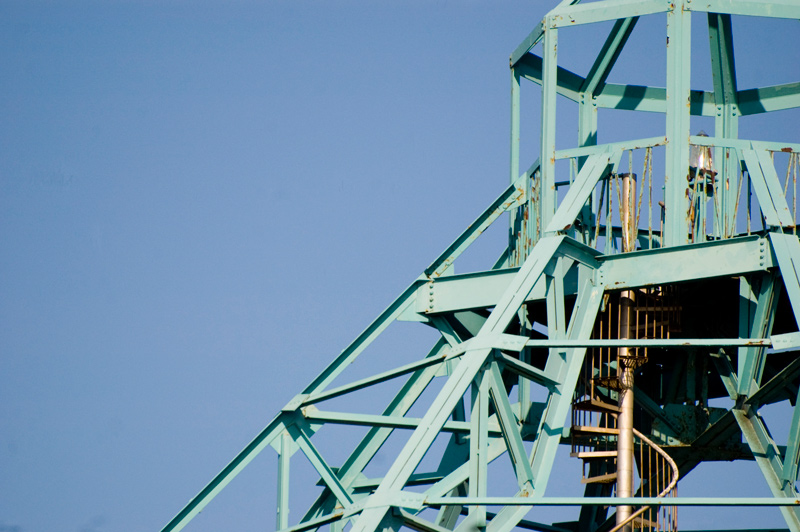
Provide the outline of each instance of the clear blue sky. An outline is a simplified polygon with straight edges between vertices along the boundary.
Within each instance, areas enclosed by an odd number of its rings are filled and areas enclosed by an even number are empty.
[[[442,0],[431,2],[193,2],[3,2],[0,6],[0,471],[0,532],[125,532],[158,530],[446,246],[508,182],[509,54],[556,2],[459,2]],[[273,527],[274,456],[265,454],[186,530],[264,530]],[[757,27],[759,40],[737,48],[741,88],[800,80],[797,23]],[[565,64],[584,74],[604,36],[600,33],[563,31],[560,43]],[[622,57],[629,82],[664,79],[642,46]],[[777,126],[762,130],[763,137],[798,142],[797,114],[784,113]],[[532,89],[526,89],[528,152],[534,157],[539,117]],[[762,480],[751,463],[736,481],[756,495],[767,494]],[[767,66],[764,53],[781,49],[779,68]],[[710,87],[710,74],[696,66],[700,88]],[[500,241],[487,247],[483,267],[494,260]],[[570,122],[560,138],[569,146],[576,136]],[[735,526],[737,522],[713,521],[699,526]],[[776,511],[762,523],[781,525]]]

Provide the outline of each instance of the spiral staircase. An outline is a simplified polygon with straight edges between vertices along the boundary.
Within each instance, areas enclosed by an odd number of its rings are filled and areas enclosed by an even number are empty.
[[[572,405],[571,456],[583,460],[582,482],[595,488],[586,490],[600,496],[612,496],[618,493],[620,450],[621,430],[619,420],[624,408],[620,399],[624,393],[633,393],[633,379],[636,371],[649,361],[647,348],[604,347],[592,349],[587,355],[580,383]],[[669,338],[671,332],[677,332],[680,325],[680,310],[673,287],[659,287],[606,294],[593,334],[594,339],[644,339]],[[635,443],[633,452],[639,484],[635,496],[650,497],[674,497],[679,473],[675,462],[660,446],[635,428],[631,427]],[[677,532],[677,508],[662,506],[659,510],[643,506],[634,510],[628,509],[624,518],[617,517],[613,531],[637,529],[649,532]],[[602,526],[607,509],[594,508],[594,521],[597,526]]]

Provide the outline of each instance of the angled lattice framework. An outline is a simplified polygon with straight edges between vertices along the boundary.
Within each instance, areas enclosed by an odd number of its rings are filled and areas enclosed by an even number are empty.
[[[800,107],[800,82],[742,90],[736,84],[732,15],[800,18],[800,5],[793,1],[721,0],[610,0],[578,3],[565,0],[549,13],[511,56],[512,85],[511,184],[451,245],[163,529],[180,530],[265,448],[272,447],[279,455],[276,529],[286,531],[350,528],[359,532],[406,527],[425,532],[478,529],[500,532],[517,527],[538,530],[610,530],[607,506],[760,504],[779,507],[790,529],[800,531],[797,479],[800,450],[800,408],[794,408],[787,442],[777,445],[758,409],[781,400],[797,404],[800,374],[800,245],[796,233],[796,189],[800,144],[739,139],[739,116]],[[705,460],[756,460],[774,498],[741,500],[642,497],[651,479],[640,464],[638,496],[614,500],[608,485],[587,484],[584,498],[544,497],[558,444],[569,443],[568,416],[576,398],[586,396],[596,380],[609,401],[618,393],[591,374],[587,381],[588,351],[645,348],[658,363],[635,368],[637,383],[664,383],[659,387],[636,387],[637,434],[668,454],[682,477]],[[678,295],[672,308],[683,325],[665,336],[614,337],[595,333],[599,317],[623,291],[639,292],[645,287],[660,287]],[[641,16],[667,15],[666,88],[609,84],[608,76]],[[432,349],[407,363],[338,384],[366,356],[368,346],[399,320],[434,329],[440,337]],[[558,29],[606,21],[615,23],[590,71],[581,76],[558,66]],[[597,112],[600,107],[662,114],[665,118],[663,136],[599,145]],[[509,212],[509,247],[490,269],[456,276],[453,263],[483,231]],[[540,159],[520,174],[520,84],[527,79],[542,86]],[[289,520],[290,458],[300,450],[320,478],[321,492],[299,521]],[[691,90],[691,24],[704,17],[709,29],[713,91]],[[577,105],[579,141],[577,148],[557,149],[555,137],[557,95]],[[343,461],[333,464],[318,436],[328,424],[362,429]],[[581,505],[575,523],[553,527],[524,519],[533,507],[542,505]],[[502,458],[511,465],[513,494],[493,497],[488,464]],[[366,413],[363,402],[345,402],[345,411],[326,406],[391,382],[399,383],[394,395],[371,394],[369,407],[380,406],[380,413]],[[366,473],[389,440],[401,432],[406,435],[387,468],[371,479]],[[691,115],[714,117],[714,136],[691,136]],[[713,156],[717,168],[692,162],[695,152]],[[729,397],[731,408],[710,408],[709,399]],[[643,165],[639,185],[631,185],[634,163]],[[592,465],[595,474],[610,478],[613,474]],[[784,181],[775,166],[786,164]]]

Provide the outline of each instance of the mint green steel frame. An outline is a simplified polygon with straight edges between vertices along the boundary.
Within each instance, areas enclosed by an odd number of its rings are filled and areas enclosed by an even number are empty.
[[[794,408],[787,445],[777,446],[758,411],[759,406],[786,399],[800,402],[800,388],[786,395],[800,373],[800,332],[772,335],[779,284],[785,286],[796,320],[800,325],[800,242],[794,233],[796,215],[789,207],[770,153],[800,153],[800,145],[738,139],[738,116],[800,107],[800,82],[740,91],[736,82],[731,15],[800,18],[800,5],[793,1],[685,0],[609,0],[586,3],[565,0],[549,13],[511,55],[511,185],[314,380],[163,528],[163,532],[181,530],[264,449],[271,446],[278,454],[276,530],[296,532],[327,526],[338,532],[348,522],[354,532],[406,528],[428,532],[477,529],[504,532],[519,526],[536,530],[559,530],[553,526],[523,520],[533,506],[616,505],[621,501],[604,497],[544,497],[557,448],[568,431],[564,426],[588,347],[622,345],[707,350],[734,406],[689,444],[711,446],[739,432],[745,437],[744,454],[757,462],[775,498],[635,498],[621,502],[638,505],[779,506],[790,530],[800,532],[800,504],[796,484],[800,454],[800,408]],[[731,276],[739,277],[752,304],[742,305],[740,337],[669,340],[591,340],[594,322],[606,291]],[[601,192],[617,172],[624,152],[664,148],[664,227],[640,242],[642,250],[619,255],[614,241],[619,235]],[[416,361],[333,388],[331,384],[395,321],[416,321],[437,329],[442,335],[427,355]],[[609,84],[607,78],[640,17],[666,13],[668,42],[666,88]],[[711,146],[720,165],[718,176],[730,185],[721,191],[710,234],[699,235],[685,215],[690,146]],[[613,27],[587,76],[581,76],[558,66],[558,28],[614,20]],[[664,113],[665,136],[598,145],[597,112],[602,108]],[[508,249],[490,270],[454,275],[454,263],[478,236],[507,212],[511,223]],[[542,86],[540,158],[520,174],[521,82],[532,81]],[[290,459],[298,450],[308,459],[326,489],[296,523],[290,525]],[[380,415],[324,410],[317,405],[395,379],[406,379]],[[693,11],[706,15],[710,38],[713,92],[691,90],[689,71]],[[343,464],[332,466],[315,443],[315,433],[327,424],[370,427]],[[578,147],[558,150],[555,134],[559,96],[578,105]],[[367,479],[362,472],[396,430],[413,431],[383,478]],[[512,460],[518,491],[514,497],[491,497],[487,464],[505,454]],[[737,231],[740,185],[746,183],[755,193],[764,228],[756,233]],[[547,339],[532,339],[524,307],[538,300],[547,308]],[[445,382],[421,419],[406,416],[432,382],[444,375]],[[439,434],[451,435],[436,471],[417,471]],[[762,377],[772,351],[791,351],[792,362],[768,380]],[[715,136],[690,136],[690,115],[714,116]],[[671,422],[659,405],[637,391],[641,407],[668,426]],[[568,182],[556,175],[557,160],[574,160],[577,171]],[[705,457],[691,454],[677,457],[682,476],[697,466]],[[530,353],[532,348],[549,350],[544,370],[531,364]],[[517,400],[513,403],[502,372],[517,376]],[[545,403],[530,402],[534,388],[547,396]],[[434,520],[420,515],[425,509],[439,509]],[[511,323],[519,323],[519,334],[508,334]],[[738,352],[736,369],[728,354]],[[569,315],[564,300],[575,300]],[[541,44],[541,57],[531,51]],[[569,185],[560,197],[557,188]]]

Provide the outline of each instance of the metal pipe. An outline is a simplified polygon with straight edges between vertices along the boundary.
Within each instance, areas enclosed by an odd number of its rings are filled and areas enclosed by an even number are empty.
[[[618,349],[617,369],[619,373],[620,389],[619,405],[620,411],[618,420],[619,434],[617,448],[617,497],[626,498],[633,496],[634,443],[633,432],[633,419],[634,399],[633,392],[634,368],[626,363],[631,355],[631,349],[626,346]],[[635,177],[630,173],[622,176],[622,197],[620,203],[620,214],[623,242],[622,246],[623,252],[632,251],[636,240],[635,232],[636,208]],[[632,314],[634,305],[634,291],[626,290],[620,294],[619,311],[619,339],[631,339]],[[616,508],[616,523],[623,532],[631,532],[632,528],[628,522],[633,508],[628,505],[621,505]]]
[[[619,378],[620,382],[620,396],[619,403],[620,411],[618,419],[619,435],[617,450],[617,497],[625,498],[633,496],[634,441],[633,436],[633,415],[634,399],[633,390],[634,370],[625,363],[630,354],[630,349],[626,347],[620,347],[618,353],[618,369],[621,373]],[[620,339],[630,338],[630,321],[633,304],[633,291],[624,291],[620,297]],[[631,506],[617,506],[616,515],[617,525],[625,522],[631,513]],[[624,532],[630,532],[630,526],[623,528]]]
[[[633,251],[635,246],[637,235],[636,218],[636,175],[632,173],[628,173],[620,175],[622,188],[620,202],[620,218],[622,234],[622,252],[628,252]]]

